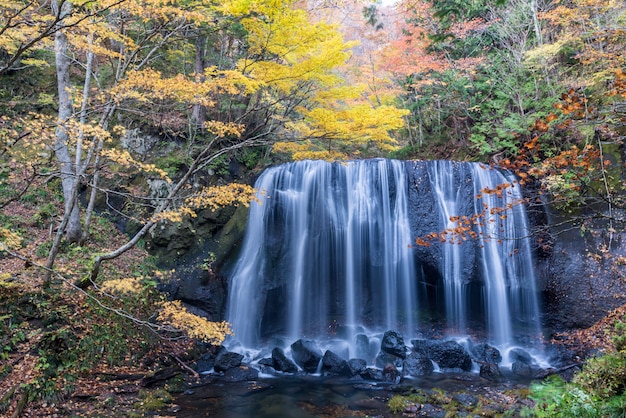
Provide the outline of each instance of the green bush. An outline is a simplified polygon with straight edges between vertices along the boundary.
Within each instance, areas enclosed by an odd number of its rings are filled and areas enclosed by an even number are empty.
[[[525,410],[526,416],[543,417],[626,417],[626,323],[618,320],[610,337],[616,351],[603,356],[590,359],[584,366],[582,371],[576,375],[571,383],[566,383],[557,376],[552,376],[542,383],[532,385],[530,397],[536,404],[533,410]]]

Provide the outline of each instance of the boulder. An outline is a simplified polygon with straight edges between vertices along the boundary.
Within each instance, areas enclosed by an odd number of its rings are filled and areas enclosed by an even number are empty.
[[[522,349],[518,347],[512,349],[509,353],[510,360],[513,362],[519,362],[525,364],[531,365],[533,361],[533,360],[529,353]]]
[[[224,376],[220,380],[228,382],[240,382],[254,380],[258,379],[259,372],[255,369],[244,365],[240,365],[229,369],[224,372]]]
[[[288,373],[297,373],[298,369],[295,363],[288,358],[287,357],[282,349],[276,346],[272,351],[272,366],[275,370]]]
[[[195,370],[199,373],[204,373],[208,372],[214,368],[215,358],[215,356],[211,354],[206,354],[201,357],[201,358],[197,360],[195,366]]]
[[[291,345],[292,357],[296,364],[302,368],[306,373],[316,373],[319,365],[322,358],[322,354],[314,341],[299,339]]]
[[[373,368],[366,368],[360,375],[363,379],[368,380],[379,381],[383,381],[384,379],[382,370]]]
[[[494,381],[499,380],[502,376],[498,365],[494,363],[483,362],[480,366],[479,375],[484,378],[490,380]]]
[[[481,343],[473,346],[471,351],[475,359],[480,362],[484,362],[494,364],[499,364],[502,360],[502,355],[498,349],[485,343]]]
[[[362,359],[349,359],[345,364],[340,374],[347,377],[353,377],[359,375],[365,371],[367,367],[366,361]]]
[[[389,365],[386,365],[382,372],[383,380],[383,381],[393,383],[399,383],[401,376],[401,374],[397,368],[392,364],[387,364]]]
[[[455,341],[451,340],[445,341],[437,341],[418,339],[420,340],[412,340],[413,347],[414,351],[436,362],[441,369],[459,369],[465,371],[471,371],[472,367],[472,362],[471,357],[464,347]]]
[[[528,378],[532,377],[533,373],[531,365],[527,363],[525,363],[521,361],[514,361],[512,364],[511,369],[512,373],[517,376],[521,377]]]
[[[240,366],[244,356],[238,353],[230,352],[223,349],[217,356],[215,360],[214,367],[215,372],[224,372],[230,369]]]
[[[273,358],[269,357],[267,358],[263,358],[258,361],[258,364],[261,366],[265,366],[274,368],[274,362]]]
[[[403,376],[426,376],[432,374],[434,370],[434,366],[431,360],[425,356],[421,354],[416,352],[411,352],[403,362],[402,368],[403,372]]]
[[[406,347],[404,344],[404,340],[402,335],[395,331],[390,330],[385,333],[381,342],[381,351],[388,354],[398,357],[403,359],[406,358]]]
[[[338,355],[328,349],[324,354],[322,361],[322,365],[321,369],[322,373],[330,375],[337,375],[341,374],[344,368],[348,364],[345,360]]]
[[[382,368],[386,367],[387,365],[391,364],[398,368],[402,366],[402,358],[381,351],[376,357],[375,362],[376,366]]]

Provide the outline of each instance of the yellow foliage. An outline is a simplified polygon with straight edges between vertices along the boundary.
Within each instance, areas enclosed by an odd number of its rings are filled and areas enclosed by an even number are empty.
[[[169,301],[161,303],[161,310],[158,316],[158,320],[166,323],[170,326],[185,333],[190,337],[217,345],[222,343],[227,335],[233,335],[230,326],[227,322],[213,322],[191,313],[182,305],[180,301]]]
[[[204,125],[207,130],[215,135],[216,137],[221,138],[228,136],[240,137],[245,130],[245,126],[241,124],[231,123],[226,123],[218,121],[207,121]]]
[[[195,78],[179,74],[173,77],[164,77],[160,72],[153,69],[147,69],[139,71],[132,71],[128,73],[126,78],[119,85],[112,89],[112,93],[118,101],[125,99],[133,99],[143,103],[150,103],[165,100],[170,100],[181,103],[192,104],[199,104],[209,108],[215,106],[217,96],[222,94],[235,95],[245,95],[253,93],[260,86],[259,82],[243,76],[240,72],[232,71],[218,71],[214,66],[205,71],[206,77],[204,81],[200,81]]]
[[[141,283],[142,278],[132,277],[131,278],[113,279],[105,281],[99,288],[104,292],[121,295],[128,295],[139,294],[143,287]]]
[[[310,141],[303,141],[299,142],[280,142],[275,144],[273,151],[276,152],[281,152],[289,154],[293,160],[299,161],[304,160],[324,160],[329,162],[342,160],[346,159],[346,155],[343,153],[335,151],[322,149],[318,146]]]
[[[186,199],[185,206],[196,209],[208,207],[214,210],[224,206],[241,204],[247,207],[252,199],[256,200],[254,188],[249,185],[237,183],[220,186],[212,186],[204,188],[201,191]]]
[[[9,250],[14,250],[20,248],[22,239],[18,234],[8,229],[0,227],[0,252]]]
[[[242,204],[247,207],[252,199],[258,201],[255,195],[255,191],[252,186],[238,183],[231,183],[227,185],[205,187],[198,192],[185,199],[183,205],[175,209],[164,211],[156,214],[150,219],[154,222],[162,221],[177,222],[182,222],[185,217],[195,218],[197,215],[195,210],[208,207],[215,210],[225,206]]]
[[[356,102],[349,104],[344,104],[339,101],[325,103],[328,107],[316,107],[310,110],[300,109],[301,113],[306,117],[304,123],[294,124],[288,124],[286,128],[292,131],[294,138],[308,138],[308,140],[290,144],[282,143],[274,145],[274,151],[290,153],[293,159],[312,159],[339,160],[354,157],[360,153],[359,148],[374,147],[387,153],[398,148],[397,141],[390,135],[391,131],[401,128],[404,124],[403,116],[409,111],[385,105],[375,107],[368,103]]]
[[[194,218],[198,215],[190,208],[186,207],[182,207],[177,209],[164,211],[156,214],[150,219],[154,222],[163,221],[168,221],[174,223],[182,222],[185,216],[192,218]]]
[[[129,152],[125,150],[113,149],[102,150],[102,155],[106,157],[110,160],[125,167],[136,167],[146,172],[150,172],[154,173],[158,175],[169,182],[171,182],[165,171],[159,168],[152,164],[146,164],[136,160],[131,156]]]

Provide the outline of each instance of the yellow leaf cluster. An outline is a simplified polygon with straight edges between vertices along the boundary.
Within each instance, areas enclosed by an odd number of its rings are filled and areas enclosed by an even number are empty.
[[[118,101],[125,99],[133,99],[143,103],[150,103],[158,101],[169,100],[180,103],[191,104],[197,104],[207,107],[215,106],[217,97],[222,94],[233,95],[245,95],[250,94],[260,87],[258,82],[244,76],[238,71],[220,71],[212,67],[206,70],[204,81],[180,74],[173,77],[164,77],[160,72],[150,68],[145,70],[129,72],[126,78],[119,85],[112,89],[112,93]]]
[[[153,164],[146,164],[136,160],[131,156],[129,152],[125,150],[113,149],[102,150],[102,155],[112,161],[116,163],[125,167],[136,167],[140,169],[145,172],[154,173],[158,175],[169,182],[171,181],[167,174],[164,170],[160,169]]]
[[[173,210],[169,210],[158,213],[152,216],[151,220],[154,222],[164,221],[168,221],[173,223],[177,223],[182,222],[185,217],[195,218],[197,215],[190,207],[183,207]]]
[[[0,252],[10,250],[14,250],[20,248],[22,239],[21,239],[20,235],[6,228],[0,227]]]
[[[12,276],[10,273],[0,273],[0,291],[1,289],[5,289],[14,288],[18,286],[18,284],[15,280],[10,280]]]
[[[331,162],[335,161],[346,160],[346,154],[337,151],[320,149],[320,147],[310,141],[302,141],[300,142],[279,142],[274,145],[273,151],[276,152],[286,153],[290,155],[292,159],[297,161],[306,160],[323,160]]]
[[[231,123],[227,123],[211,120],[213,121],[207,121],[204,125],[208,132],[210,132],[219,138],[223,138],[228,136],[239,137],[241,136],[245,129],[245,125],[229,122]]]
[[[247,207],[252,199],[256,199],[255,195],[255,191],[253,187],[249,185],[237,183],[231,183],[231,184],[219,186],[212,186],[204,188],[201,191],[186,199],[185,206],[190,208],[199,209],[208,207],[214,210],[224,206],[241,204]]]
[[[310,110],[301,108],[301,113],[306,116],[304,123],[287,125],[287,128],[292,130],[294,137],[308,138],[308,141],[295,144],[275,144],[274,151],[291,153],[293,159],[315,159],[319,158],[327,160],[344,159],[358,155],[358,147],[375,147],[383,151],[391,151],[398,148],[398,142],[391,136],[391,132],[404,126],[403,116],[409,111],[385,105],[375,107],[368,103],[353,103],[349,105],[336,101],[333,108],[328,102],[326,107],[316,107]],[[306,146],[316,145],[315,140],[323,142],[317,144],[317,149]]]
[[[103,292],[120,295],[134,295],[138,294],[142,291],[143,287],[141,283],[142,278],[132,277],[131,278],[113,279],[105,281],[100,287]]]
[[[217,345],[222,343],[227,335],[233,335],[230,325],[226,322],[213,322],[197,315],[191,313],[182,305],[180,301],[168,301],[161,304],[161,310],[158,316],[158,320],[166,323],[170,326],[187,334],[189,337]]]

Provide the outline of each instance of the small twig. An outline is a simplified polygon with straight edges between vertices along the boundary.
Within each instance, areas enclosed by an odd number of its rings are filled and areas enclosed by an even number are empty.
[[[198,373],[185,364],[181,359],[171,353],[168,355],[178,362],[181,367],[186,370],[193,376],[197,378],[200,377]]]

